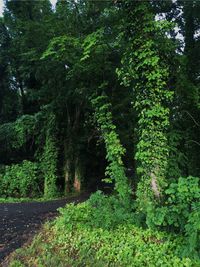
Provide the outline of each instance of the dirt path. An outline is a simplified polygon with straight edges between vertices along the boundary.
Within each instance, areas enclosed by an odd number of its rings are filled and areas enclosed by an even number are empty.
[[[88,197],[87,195],[83,195],[78,197],[74,197],[69,199],[58,200],[39,203],[40,202],[26,203],[18,203],[0,204],[0,266],[5,257],[9,255],[11,252],[20,247],[31,237],[36,233],[44,222],[53,218],[58,214],[57,209],[64,206],[68,203],[74,202],[76,203],[81,202],[87,199]]]

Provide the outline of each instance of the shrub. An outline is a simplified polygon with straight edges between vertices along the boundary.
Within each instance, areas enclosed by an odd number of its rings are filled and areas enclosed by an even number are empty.
[[[91,223],[96,227],[101,227],[107,229],[115,228],[117,225],[123,223],[123,222],[130,223],[134,222],[134,216],[133,212],[129,209],[127,207],[126,203],[122,203],[120,198],[116,196],[112,195],[113,196],[108,196],[104,195],[101,191],[97,191],[96,193],[91,196],[88,202],[92,210],[92,212]],[[103,225],[102,223],[103,220]]]
[[[183,177],[179,178],[177,182],[171,183],[165,192],[167,197],[165,202],[163,206],[161,207],[150,206],[148,214],[147,222],[148,226],[152,227],[157,226],[161,226],[166,228],[172,231],[183,234],[186,238],[184,243],[185,247],[183,250],[183,255],[191,255],[194,257],[199,257],[200,253],[200,178],[190,176],[186,178]]]
[[[0,178],[1,187],[0,188],[0,196],[3,197],[33,197],[39,194],[41,189],[40,187],[41,179],[39,164],[25,160],[20,164],[14,164],[10,166],[6,166],[3,172],[1,173]]]
[[[15,257],[26,266],[58,266],[63,267],[68,266],[79,267],[77,266],[100,267],[121,267],[128,266],[132,267],[153,266],[186,267],[199,266],[200,262],[186,257],[180,258],[179,255],[183,238],[175,235],[148,229],[144,229],[135,225],[131,218],[127,217],[127,210],[120,210],[120,215],[115,221],[112,217],[116,216],[118,210],[113,209],[114,216],[110,209],[118,206],[118,200],[113,197],[107,197],[98,192],[88,201],[84,203],[76,205],[72,204],[68,205],[64,208],[60,209],[62,215],[52,224],[48,224],[44,230],[37,236],[31,246],[25,249],[18,251]],[[109,219],[109,214],[112,223],[108,223]]]

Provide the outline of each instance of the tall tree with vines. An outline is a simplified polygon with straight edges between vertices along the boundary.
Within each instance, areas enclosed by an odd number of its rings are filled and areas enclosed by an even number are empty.
[[[117,71],[125,86],[133,86],[133,106],[137,113],[137,150],[135,156],[137,163],[137,174],[139,178],[139,182],[137,188],[137,196],[141,209],[145,208],[151,202],[157,202],[162,198],[163,190],[166,184],[165,179],[169,153],[167,137],[167,132],[169,124],[169,110],[166,104],[172,99],[172,93],[168,87],[168,77],[169,73],[168,66],[164,59],[165,55],[160,55],[159,41],[166,38],[164,34],[169,25],[163,22],[156,22],[149,2],[147,1],[126,1],[124,7],[128,18],[126,22],[127,24],[126,33],[129,32],[129,43],[128,47],[125,51],[122,60],[122,68]]]

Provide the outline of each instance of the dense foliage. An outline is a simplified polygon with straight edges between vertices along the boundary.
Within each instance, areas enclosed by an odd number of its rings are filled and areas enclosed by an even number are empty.
[[[13,197],[33,197],[42,196],[46,199],[84,190],[93,191],[98,190],[112,192],[112,196],[108,197],[98,192],[87,204],[76,207],[70,206],[64,213],[52,231],[66,233],[59,237],[62,246],[70,246],[69,251],[76,247],[81,259],[87,264],[88,259],[94,258],[94,266],[112,266],[109,262],[118,261],[115,266],[128,266],[134,260],[136,266],[146,266],[147,261],[156,266],[179,266],[193,266],[192,259],[198,260],[200,251],[200,163],[199,159],[200,145],[200,2],[195,0],[187,1],[182,0],[154,1],[113,0],[109,1],[59,0],[53,9],[49,0],[39,1],[30,0],[24,1],[5,0],[5,9],[0,22],[0,162],[0,198]],[[159,234],[151,235],[154,230],[165,231],[163,243]],[[91,256],[83,259],[84,251],[89,251],[87,245],[91,247]],[[120,251],[119,244],[124,241],[128,252]],[[114,244],[110,253],[107,254],[109,240]],[[96,238],[102,234],[102,240],[97,245]],[[135,234],[135,241],[130,237],[132,230]],[[152,228],[143,232],[139,227]],[[75,224],[75,217],[82,222]],[[186,257],[180,262],[180,256]],[[136,248],[133,253],[131,246]],[[67,259],[74,256],[73,252]],[[74,233],[71,228],[77,228]],[[80,241],[85,239],[85,245]]]
[[[12,267],[35,266],[85,266],[120,266],[129,266],[133,267],[148,266],[199,266],[200,261],[196,259],[191,259],[187,257],[181,257],[183,239],[177,235],[148,229],[143,229],[137,225],[133,214],[124,210],[114,198],[104,197],[97,193],[88,201],[77,206],[72,204],[61,210],[61,217],[56,220],[52,225],[46,225],[42,232],[36,237],[31,246],[16,252],[14,259],[10,265]],[[103,204],[103,211],[96,206],[96,203]]]
[[[33,197],[40,196],[42,191],[43,182],[43,178],[41,173],[40,171],[39,164],[25,160],[20,164],[15,164],[10,166],[6,166],[2,172],[1,176],[0,177],[0,181],[1,185],[0,190],[1,197],[26,197],[30,196]]]

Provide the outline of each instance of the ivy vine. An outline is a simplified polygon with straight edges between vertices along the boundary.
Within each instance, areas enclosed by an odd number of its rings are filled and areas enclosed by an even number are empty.
[[[168,23],[164,24],[155,21],[148,2],[141,2],[135,2],[131,11],[131,16],[134,16],[134,20],[131,22],[131,26],[134,30],[134,34],[131,38],[128,49],[125,52],[122,59],[122,68],[117,70],[119,76],[122,80],[125,86],[133,86],[133,106],[137,113],[138,122],[137,125],[137,133],[138,137],[137,150],[135,157],[137,164],[137,174],[140,179],[137,190],[138,201],[142,210],[148,202],[157,201],[162,197],[162,191],[166,184],[165,179],[169,153],[167,134],[169,123],[169,110],[166,104],[172,99],[173,93],[168,88],[167,84],[169,72],[167,64],[159,52],[156,40],[156,34],[160,36],[164,36],[165,30],[169,27]]]
[[[122,159],[125,153],[125,150],[121,143],[118,135],[116,131],[116,127],[113,123],[111,109],[111,105],[108,101],[107,96],[99,96],[91,101],[95,109],[95,117],[98,124],[100,128],[106,147],[106,159],[108,160],[109,164],[106,169],[106,177],[107,175],[111,178],[106,179],[107,182],[115,181],[115,188],[118,193],[121,200],[125,203],[129,203],[130,197],[130,193],[131,193],[127,178],[125,174],[125,170],[124,165]]]
[[[41,166],[44,176],[44,197],[47,198],[51,198],[56,196],[57,194],[57,188],[56,184],[57,176],[57,168],[58,152],[56,140],[56,123],[55,114],[51,113],[48,118],[47,124],[46,137],[44,149],[41,162]]]

